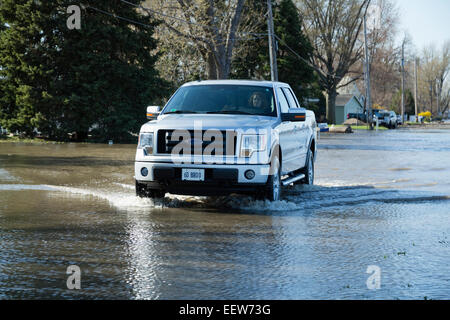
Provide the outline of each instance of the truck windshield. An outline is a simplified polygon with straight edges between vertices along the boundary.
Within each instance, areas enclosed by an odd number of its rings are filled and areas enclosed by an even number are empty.
[[[181,87],[171,99],[163,110],[163,114],[177,113],[175,114],[186,113],[215,114],[240,114],[272,116],[276,117],[277,115],[274,99],[273,89],[261,86],[235,85],[195,85],[189,86]]]

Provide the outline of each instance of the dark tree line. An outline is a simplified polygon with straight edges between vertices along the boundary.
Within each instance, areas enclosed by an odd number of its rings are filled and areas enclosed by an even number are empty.
[[[111,139],[118,141],[129,141],[133,132],[137,132],[140,126],[145,120],[145,105],[163,96],[165,86],[154,67],[157,56],[151,53],[158,46],[153,37],[155,22],[141,15],[132,7],[117,1],[83,1],[83,4],[139,22],[132,24],[86,7],[81,10],[81,30],[69,29],[67,25],[67,8],[75,2],[66,0],[46,1],[22,0],[3,0],[0,4],[0,105],[0,124],[12,132],[19,131],[31,136],[36,129],[52,139],[66,140],[69,133],[76,132],[77,140],[86,140],[89,132],[96,141]]]
[[[133,141],[140,127],[145,121],[145,106],[165,100],[181,82],[195,79],[171,79],[165,76],[165,70],[155,68],[158,58],[165,55],[167,62],[176,56],[176,45],[164,44],[164,37],[154,36],[160,22],[159,18],[122,1],[96,0],[83,0],[83,5],[69,0],[42,1],[28,0],[1,0],[0,5],[0,125],[10,131],[32,136],[38,131],[50,139],[67,140],[71,137],[81,141],[105,141],[112,139],[118,142]],[[313,48],[302,30],[302,19],[292,0],[281,0],[274,5],[275,32],[280,39],[278,46],[279,79],[290,84],[299,98],[321,98],[321,103],[307,106],[318,112],[320,104],[324,110],[325,101],[322,96],[316,73],[304,61],[310,60]],[[238,54],[234,54],[228,73],[224,78],[259,79],[270,80],[270,71],[267,38],[263,35],[247,41],[238,40],[249,36],[236,36]],[[265,13],[265,1],[247,0],[243,7],[237,7],[244,19],[236,33],[245,30],[257,35],[267,33],[267,27],[264,21],[255,28],[250,15]],[[67,21],[71,14],[66,11],[70,5],[78,5],[81,9],[81,30],[68,28]],[[208,61],[203,60],[204,66],[195,70],[207,70]],[[144,1],[128,0],[131,4],[140,5]],[[303,59],[299,59],[291,50],[297,52]],[[202,55],[191,59],[202,61]],[[204,79],[204,75],[199,74],[195,77]],[[220,0],[214,0],[219,8]],[[177,68],[177,61],[173,61],[174,67]]]

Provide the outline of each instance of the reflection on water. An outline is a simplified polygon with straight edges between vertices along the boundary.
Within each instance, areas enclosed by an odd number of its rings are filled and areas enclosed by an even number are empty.
[[[161,201],[137,198],[134,194],[133,168],[134,146],[74,144],[50,145],[0,144],[0,298],[177,299],[396,299],[449,298],[450,215],[450,151],[438,146],[450,146],[450,130],[416,131],[396,130],[375,133],[360,132],[350,135],[322,135],[316,171],[317,185],[286,188],[282,201],[272,203],[253,199],[247,196],[199,197],[168,195]],[[66,268],[73,264],[80,266],[82,273],[82,289],[76,292],[66,289]],[[381,290],[367,290],[368,265],[378,265],[382,271]]]

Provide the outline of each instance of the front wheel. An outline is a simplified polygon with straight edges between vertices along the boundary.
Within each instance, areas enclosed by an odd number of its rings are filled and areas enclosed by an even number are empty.
[[[271,170],[267,184],[266,189],[266,199],[270,200],[271,201],[277,201],[281,199],[281,168],[279,160],[277,156],[275,156],[272,161],[271,164]]]
[[[136,196],[140,197],[141,198],[153,198],[151,199],[160,198],[164,198],[165,194],[164,190],[153,189],[149,189],[145,184],[138,183],[137,180],[135,184],[136,186]]]

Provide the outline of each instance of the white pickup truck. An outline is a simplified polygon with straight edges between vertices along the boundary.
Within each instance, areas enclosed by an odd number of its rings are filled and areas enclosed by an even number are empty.
[[[135,166],[136,194],[140,197],[161,198],[166,193],[192,195],[219,195],[235,193],[246,193],[274,201],[280,199],[283,186],[291,184],[313,184],[314,176],[314,165],[317,149],[316,119],[313,112],[302,108],[289,85],[281,82],[231,80],[189,82],[180,87],[170,99],[162,110],[158,106],[147,107],[147,118],[151,120],[141,127],[136,155]]]

